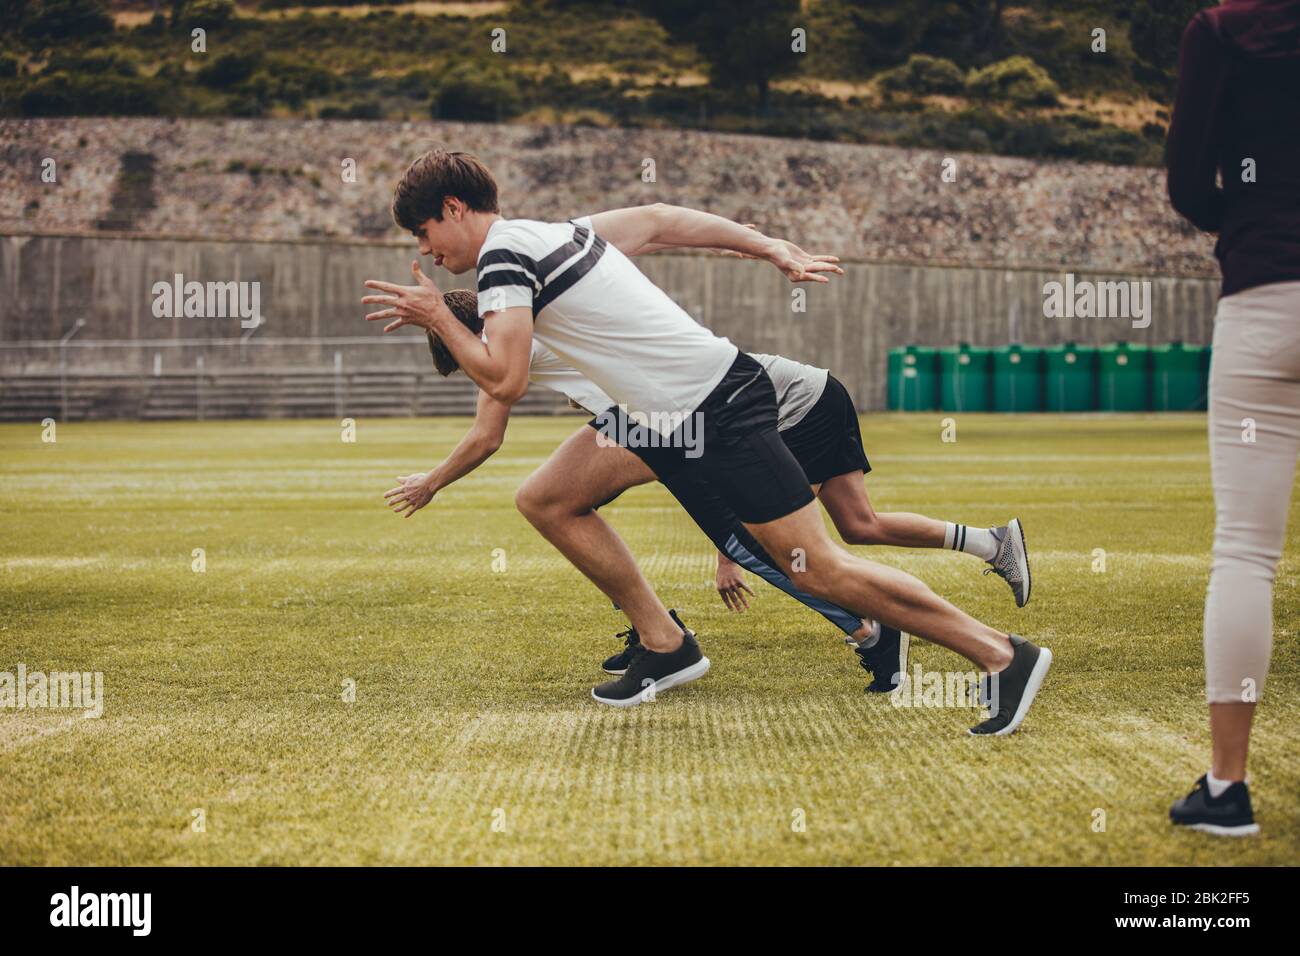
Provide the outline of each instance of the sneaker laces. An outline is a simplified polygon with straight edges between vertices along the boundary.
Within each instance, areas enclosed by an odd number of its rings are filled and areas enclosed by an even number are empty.
[[[623,631],[618,632],[613,636],[617,639],[623,639],[625,646],[629,648],[640,643],[638,634],[633,626]]]
[[[881,663],[873,653],[880,648],[880,641],[868,648],[864,648],[858,642],[846,637],[845,643],[852,647],[861,667],[874,676],[880,676],[876,673]]]
[[[983,576],[994,572],[1010,583],[1017,584],[1021,583],[1018,567],[1013,559],[1013,551],[1010,540],[1010,535],[1006,534],[1001,541],[998,551],[993,560],[989,562],[990,567],[983,571]]]
[[[647,648],[638,642],[634,646],[630,645],[630,655],[622,680],[636,682],[638,678],[638,672],[641,664],[645,661],[648,653]]]

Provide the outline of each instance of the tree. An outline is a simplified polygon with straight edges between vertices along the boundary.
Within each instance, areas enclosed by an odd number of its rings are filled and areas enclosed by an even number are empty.
[[[638,6],[647,14],[657,20],[671,35],[680,38],[688,36],[692,24],[700,14],[700,4],[695,0],[639,0]]]
[[[715,0],[690,18],[682,14],[680,22],[686,24],[696,47],[709,64],[711,82],[720,87],[753,87],[756,93],[759,109],[765,111],[768,103],[771,80],[797,70],[799,54],[793,52],[793,31],[800,6],[797,0]],[[681,10],[682,4],[673,4]]]
[[[967,33],[975,50],[986,51],[991,55],[999,51],[1005,38],[1003,16],[1006,0],[956,0],[956,5],[970,29]]]
[[[854,28],[864,60],[865,72],[870,72],[881,66],[891,66],[903,63],[911,53],[917,49],[928,26],[931,15],[929,0],[846,0],[849,18]]]
[[[882,66],[902,64],[914,51],[951,59],[965,65],[982,65],[996,60],[1006,52],[1006,34],[1003,16],[1007,0],[854,0],[846,0],[850,21],[855,29],[868,72]]]
[[[1136,0],[1132,7],[1130,27],[1130,42],[1135,54],[1144,68],[1140,77],[1163,94],[1171,93],[1176,75],[1178,54],[1182,33],[1194,14],[1206,4],[1200,0]]]

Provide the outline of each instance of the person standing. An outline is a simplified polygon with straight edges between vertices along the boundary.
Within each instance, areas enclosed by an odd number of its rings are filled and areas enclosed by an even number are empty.
[[[1215,249],[1224,280],[1215,320],[1209,394],[1209,441],[1216,514],[1212,567],[1205,608],[1204,645],[1212,743],[1212,767],[1169,812],[1173,824],[1220,835],[1242,836],[1258,833],[1245,774],[1251,722],[1264,688],[1272,647],[1274,577],[1283,548],[1300,438],[1300,0],[1232,0],[1196,14],[1184,32],[1180,51],[1177,93],[1167,145],[1168,189],[1173,208],[1202,230],[1219,234]]]

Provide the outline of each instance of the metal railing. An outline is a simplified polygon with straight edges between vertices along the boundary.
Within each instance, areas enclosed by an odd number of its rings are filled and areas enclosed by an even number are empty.
[[[64,422],[75,417],[174,417],[285,416],[334,414],[341,418],[363,409],[365,414],[473,414],[475,388],[463,375],[445,379],[433,369],[423,335],[271,338],[103,340],[74,338],[85,326],[76,323],[61,339],[0,343],[0,417],[16,421],[36,406],[56,410]],[[516,409],[519,414],[553,414],[564,410],[565,401],[545,389],[534,389]]]

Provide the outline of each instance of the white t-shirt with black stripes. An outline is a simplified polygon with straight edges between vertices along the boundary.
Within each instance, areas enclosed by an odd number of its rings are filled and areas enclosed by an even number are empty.
[[[722,378],[739,353],[734,344],[704,328],[638,270],[624,254],[595,235],[588,217],[561,224],[527,220],[497,220],[490,228],[477,263],[479,315],[514,307],[532,308],[535,339],[634,415],[666,435],[701,404]]]
[[[780,356],[761,353],[748,353],[763,366],[772,380],[777,397],[778,409],[778,431],[784,431],[799,423],[816,404],[824,394],[829,374],[828,370],[808,365]]]
[[[532,343],[529,373],[530,382],[563,394],[572,402],[594,415],[604,411],[617,403],[579,372],[538,341],[535,336]]]
[[[760,353],[750,353],[767,371],[776,391],[778,407],[778,431],[785,431],[801,422],[824,393],[829,374],[828,370],[800,363],[784,357]],[[597,414],[617,404],[582,374],[570,366],[534,338],[530,360],[529,378],[530,382],[560,393],[585,410]]]

